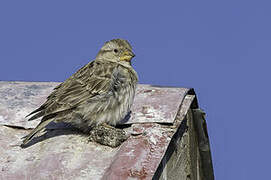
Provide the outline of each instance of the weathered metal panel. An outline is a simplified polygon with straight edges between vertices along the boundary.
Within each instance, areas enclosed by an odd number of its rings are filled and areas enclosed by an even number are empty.
[[[65,180],[88,179],[100,179],[106,169],[111,163],[113,157],[114,157],[118,150],[117,148],[112,148],[105,146],[101,146],[94,143],[88,143],[87,138],[70,130],[54,130],[49,136],[40,138],[36,144],[25,149],[22,149],[19,145],[21,142],[21,137],[25,136],[27,132],[23,130],[14,129],[3,126],[0,129],[0,175],[0,180],[15,180],[22,179],[26,180],[47,179],[61,179]]]
[[[27,128],[34,127],[39,121],[27,121],[25,115],[43,103],[48,95],[58,83],[38,82],[0,82],[0,124],[12,125],[18,128],[12,128],[4,126],[0,126],[0,179],[89,179],[132,179],[151,179],[158,167],[167,150],[173,136],[177,132],[180,122],[173,122],[181,104],[181,110],[178,118],[184,118],[193,100],[188,97],[184,98],[189,89],[182,88],[170,88],[154,87],[147,85],[139,85],[136,94],[134,105],[132,109],[131,120],[132,125],[123,129],[131,135],[119,148],[112,148],[88,141],[88,137],[70,128],[62,127],[58,125],[54,126],[46,131],[33,141],[30,147],[23,149],[19,146],[21,142],[21,137],[25,136],[28,132]],[[162,123],[171,123],[166,125]]]
[[[178,112],[178,116],[175,125],[171,126],[160,125],[155,123],[139,124],[133,124],[133,129],[136,133],[140,132],[140,134],[136,134],[136,136],[131,136],[121,147],[116,157],[103,177],[103,179],[126,179],[130,178],[141,179],[152,179],[153,176],[158,168],[160,163],[165,156],[166,151],[170,148],[169,144],[172,140],[172,138],[180,128],[180,124],[184,118],[183,113],[187,114],[190,106],[195,96],[187,96],[183,101],[181,108],[182,110]]]
[[[37,125],[38,121],[29,121],[24,117],[31,112],[45,102],[46,98],[59,83],[55,82],[6,82],[0,81],[0,124],[7,124],[21,126],[25,128],[32,128]],[[131,110],[131,116],[128,122],[124,122],[127,124],[149,122],[173,123],[178,110],[181,103],[184,97],[189,89],[185,88],[166,88],[156,87],[148,85],[139,85],[136,91],[136,98]]]
[[[127,123],[135,123],[152,122],[169,123],[173,123],[175,119],[177,113],[182,101],[189,90],[190,89],[184,88],[164,88],[147,85],[139,85],[136,92],[136,96],[134,104],[131,110],[132,112],[131,117]]]
[[[35,109],[39,106],[45,101],[47,96],[48,96],[55,86],[60,83],[52,82],[6,82],[0,81],[0,124],[7,124],[21,126],[27,128],[31,128],[35,127],[38,123],[38,121],[27,121],[26,115]]]

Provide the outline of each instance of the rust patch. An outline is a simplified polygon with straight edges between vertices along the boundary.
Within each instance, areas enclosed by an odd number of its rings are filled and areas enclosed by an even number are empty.
[[[149,124],[145,126],[143,124],[141,128],[144,128],[144,133],[142,135],[134,137],[132,136],[123,144],[118,152],[115,157],[111,165],[104,174],[103,179],[128,179],[131,177],[141,179],[152,179],[152,177],[161,160],[170,141],[172,134],[164,133],[168,131],[164,128],[161,128],[158,124]]]

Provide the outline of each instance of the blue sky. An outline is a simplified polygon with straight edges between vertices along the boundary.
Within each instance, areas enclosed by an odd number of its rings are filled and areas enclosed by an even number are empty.
[[[195,88],[201,106],[207,113],[207,120],[216,179],[222,180],[243,179],[268,179],[270,175],[271,149],[269,137],[271,124],[268,116],[270,96],[271,20],[270,1],[231,0],[225,1],[136,1],[132,2],[124,1],[82,1],[61,0],[33,1],[26,0],[22,1],[0,1],[0,80],[41,81],[63,81],[78,69],[96,56],[96,54],[105,41],[115,38],[124,38],[130,41],[136,54],[133,64],[139,75],[140,83],[170,86],[191,87]]]

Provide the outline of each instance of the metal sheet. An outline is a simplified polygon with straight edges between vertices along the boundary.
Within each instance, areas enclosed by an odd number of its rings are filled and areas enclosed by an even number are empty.
[[[10,180],[15,179],[99,179],[141,179],[151,179],[163,157],[164,156],[172,137],[176,132],[179,125],[179,121],[170,126],[154,123],[152,122],[173,122],[178,111],[178,119],[183,118],[187,112],[194,98],[190,96],[184,97],[189,89],[153,87],[148,85],[139,85],[137,91],[131,119],[135,124],[124,129],[131,135],[119,148],[112,148],[88,141],[87,136],[68,128],[60,129],[50,129],[44,132],[40,137],[36,138],[30,147],[23,149],[19,146],[21,142],[21,138],[27,134],[29,130],[17,128],[12,128],[0,125],[0,179]],[[35,126],[38,121],[28,122],[24,116],[38,106],[43,103],[47,96],[58,83],[36,82],[0,82],[0,123],[13,125],[26,128]],[[151,112],[141,107],[145,106],[150,106]],[[144,116],[148,121],[136,121],[137,118],[144,120]],[[147,118],[148,113],[152,115],[152,118]],[[181,110],[178,108],[182,102]]]
[[[27,128],[31,128],[35,127],[38,123],[38,121],[27,121],[27,117],[26,119],[25,116],[38,107],[45,101],[47,96],[52,92],[53,88],[59,84],[55,82],[6,82],[0,81],[0,124],[5,124],[21,126]]]
[[[25,128],[32,128],[37,125],[38,121],[27,121],[26,115],[31,112],[45,102],[46,98],[59,83],[55,82],[6,82],[0,81],[0,124],[6,123],[5,124],[21,126]],[[148,85],[138,85],[136,92],[135,100],[133,105],[131,109],[131,116],[125,124],[152,122],[169,123],[173,123],[178,110],[182,102],[184,97],[189,89],[185,88],[168,88],[156,87]]]
[[[132,112],[131,117],[127,123],[137,123],[152,122],[169,123],[173,123],[176,116],[178,110],[183,100],[189,89],[185,88],[164,88],[147,85],[139,85],[137,89],[134,103],[131,110]]]
[[[100,145],[93,143],[88,143],[87,138],[83,135],[70,130],[55,130],[46,135],[41,138],[37,139],[35,144],[27,148],[23,149],[19,146],[21,143],[21,137],[25,136],[28,132],[26,130],[22,130],[10,128],[4,126],[0,126],[0,172],[0,180],[14,180],[21,179],[25,180],[44,179],[48,180],[53,179],[69,180],[84,179],[100,179],[103,175],[105,171],[110,165],[113,158],[118,151],[118,149]]]

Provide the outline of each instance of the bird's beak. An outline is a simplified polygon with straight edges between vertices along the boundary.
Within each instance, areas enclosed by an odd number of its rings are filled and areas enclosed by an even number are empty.
[[[125,51],[121,54],[120,59],[122,61],[131,61],[132,58],[136,56],[135,55],[132,51]]]

